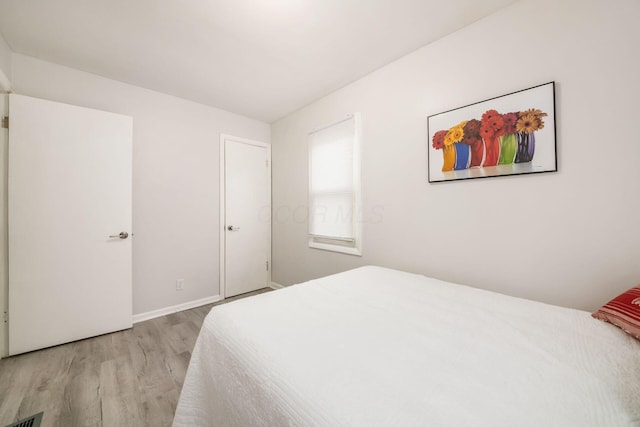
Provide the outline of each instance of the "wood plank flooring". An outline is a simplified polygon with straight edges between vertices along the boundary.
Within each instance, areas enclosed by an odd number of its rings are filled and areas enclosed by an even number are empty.
[[[193,348],[202,323],[212,306],[270,290],[269,288],[220,302],[138,323],[131,329],[37,351],[0,360],[0,427],[43,411],[42,426],[170,426],[172,421]]]

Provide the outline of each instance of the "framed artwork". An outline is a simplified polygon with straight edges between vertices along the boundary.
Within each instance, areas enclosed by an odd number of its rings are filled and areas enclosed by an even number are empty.
[[[429,116],[428,121],[428,179],[430,183],[478,178],[557,171],[557,159],[555,127],[555,83],[551,82]]]

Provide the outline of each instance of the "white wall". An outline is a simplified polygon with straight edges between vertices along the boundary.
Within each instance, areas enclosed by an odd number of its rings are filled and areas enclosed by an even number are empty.
[[[219,134],[224,133],[267,142],[270,138],[270,128],[268,124],[175,97],[155,92],[21,55],[14,54],[12,71],[14,92],[21,94],[133,116],[133,226],[135,235],[133,249],[133,314],[139,314],[212,296],[219,294]],[[175,291],[175,279],[185,279],[184,291]]]
[[[378,264],[554,304],[590,310],[640,281],[640,228],[637,220],[640,209],[640,144],[633,128],[640,114],[640,86],[638,82],[640,30],[636,22],[640,12],[640,3],[635,0],[617,0],[614,5],[606,0],[524,0],[405,57],[279,121],[272,125],[274,226],[273,281],[286,285],[366,264]],[[427,115],[554,80],[556,84],[556,111],[559,172],[435,184],[427,183]],[[362,111],[364,231],[362,258],[307,248],[306,234],[307,174],[306,132],[354,111]]]
[[[0,33],[0,91],[5,91],[10,83],[11,79],[11,74],[12,52],[4,39]]]

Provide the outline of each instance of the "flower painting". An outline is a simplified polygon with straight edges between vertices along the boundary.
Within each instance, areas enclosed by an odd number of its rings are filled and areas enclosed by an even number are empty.
[[[538,86],[429,116],[428,121],[429,144],[428,149],[428,158],[429,182],[447,181],[474,178],[511,175],[553,171],[557,171],[556,152],[554,82]]]

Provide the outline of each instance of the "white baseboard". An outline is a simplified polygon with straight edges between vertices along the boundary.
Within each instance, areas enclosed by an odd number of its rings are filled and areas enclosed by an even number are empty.
[[[208,297],[193,301],[147,312],[133,315],[133,324],[137,323],[155,318],[169,314],[178,312],[198,307],[204,305],[220,301],[223,299],[220,295],[215,295],[217,296]]]
[[[282,285],[275,282],[271,282],[271,283],[270,287],[275,290],[276,289],[280,289],[284,287],[286,287]]]

